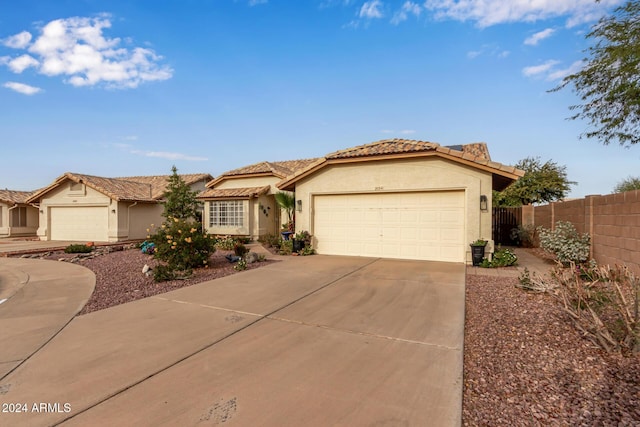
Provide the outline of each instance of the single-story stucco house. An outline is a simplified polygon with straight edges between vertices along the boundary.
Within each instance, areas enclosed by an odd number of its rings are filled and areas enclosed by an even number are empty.
[[[108,178],[68,172],[59,177],[50,185],[34,193],[26,201],[38,207],[39,215],[39,226],[36,234],[43,240],[113,242],[147,238],[147,229],[153,224],[157,226],[163,222],[163,198],[167,188],[169,175]],[[197,174],[180,174],[181,178],[195,191],[200,192],[213,177],[205,172]]]
[[[286,162],[264,162],[227,172],[208,184],[208,189],[198,196],[205,201],[205,228],[208,233],[250,236],[254,238],[267,234],[276,234],[282,222],[272,195],[282,190],[294,193],[296,201],[295,224],[296,233],[305,230],[313,234],[313,246],[319,254],[363,256],[456,262],[471,262],[470,243],[480,238],[491,241],[492,231],[492,190],[500,191],[523,175],[524,171],[492,161],[486,143],[446,146],[430,142],[400,139],[389,139],[334,152],[320,158]]]
[[[28,204],[27,199],[34,193],[25,191],[0,190],[0,238],[19,236],[35,235],[38,225],[38,209]]]
[[[279,207],[275,201],[274,194],[279,191],[276,186],[278,182],[317,161],[319,159],[305,159],[301,160],[276,162],[261,162],[226,172],[207,184],[207,189],[199,194],[197,198],[204,202],[204,227],[207,234],[220,235],[233,235],[246,236],[256,239],[267,234],[277,234],[282,224],[287,222],[286,214]]]

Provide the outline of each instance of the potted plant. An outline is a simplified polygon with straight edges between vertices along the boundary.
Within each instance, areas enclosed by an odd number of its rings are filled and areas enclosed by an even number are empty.
[[[305,247],[310,246],[311,242],[311,237],[312,237],[308,231],[303,231],[296,233],[293,239],[293,251],[298,252],[302,251]]]
[[[478,239],[470,244],[472,256],[472,266],[479,266],[484,258],[485,254],[485,249],[488,241],[483,239]]]

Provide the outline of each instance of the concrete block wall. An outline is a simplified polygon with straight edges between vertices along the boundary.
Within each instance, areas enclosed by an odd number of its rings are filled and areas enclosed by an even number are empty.
[[[552,228],[557,221],[567,221],[572,223],[580,233],[588,232],[591,236],[591,255],[599,264],[620,265],[625,264],[635,273],[640,275],[640,189],[627,192],[602,196],[598,195],[564,202],[558,202],[547,205],[534,207],[533,220],[536,227]]]

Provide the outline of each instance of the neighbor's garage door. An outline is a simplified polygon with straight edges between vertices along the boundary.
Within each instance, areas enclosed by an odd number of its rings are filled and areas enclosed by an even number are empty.
[[[108,207],[54,207],[50,209],[50,214],[51,240],[99,241],[108,241]]]
[[[313,233],[317,239],[317,252],[323,254],[365,256],[457,262],[464,262],[465,248],[464,238],[465,224],[464,191],[448,191],[443,192],[354,194],[344,195],[323,195],[314,197],[314,220]]]

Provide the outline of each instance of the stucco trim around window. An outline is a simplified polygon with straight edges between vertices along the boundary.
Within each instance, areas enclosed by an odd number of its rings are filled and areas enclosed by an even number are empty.
[[[242,227],[244,223],[244,200],[219,200],[217,201],[209,201],[208,223],[210,227],[230,226],[235,227]]]

